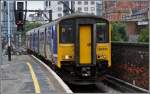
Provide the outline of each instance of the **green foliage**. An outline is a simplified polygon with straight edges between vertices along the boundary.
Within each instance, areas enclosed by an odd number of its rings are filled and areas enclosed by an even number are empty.
[[[138,42],[149,42],[149,28],[146,28],[142,29],[138,38]]]
[[[36,28],[42,25],[41,23],[35,22],[29,22],[27,21],[24,27],[24,31],[21,32],[22,36],[22,44],[25,44],[25,36],[26,32],[34,28]]]
[[[128,41],[127,30],[126,31],[127,27],[126,24],[118,22],[113,22],[112,25],[112,41]]]
[[[24,28],[25,28],[25,32],[26,32],[34,28],[41,26],[43,24],[36,22],[26,22],[26,24]]]

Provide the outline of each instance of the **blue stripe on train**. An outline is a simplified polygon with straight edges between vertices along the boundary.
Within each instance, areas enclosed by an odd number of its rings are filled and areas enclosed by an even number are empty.
[[[57,61],[57,57],[54,57],[54,62],[56,65]]]
[[[53,27],[53,37],[54,35],[53,40],[53,48],[54,54],[57,54],[57,30],[55,24]]]
[[[53,51],[53,55],[54,59],[54,63],[57,63],[57,57],[54,56],[55,55],[57,55],[57,33],[56,26],[54,25],[50,27],[50,47],[53,47],[51,48]]]

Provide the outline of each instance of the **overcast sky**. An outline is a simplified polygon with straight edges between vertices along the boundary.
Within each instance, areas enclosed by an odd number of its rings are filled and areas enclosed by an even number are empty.
[[[44,1],[28,1],[27,5],[27,9],[30,10],[35,10],[39,9],[44,10]],[[29,14],[33,14],[33,12],[28,12],[27,15],[28,18]]]
[[[39,9],[43,10],[44,8],[44,1],[28,1],[28,7],[26,8],[31,9]]]

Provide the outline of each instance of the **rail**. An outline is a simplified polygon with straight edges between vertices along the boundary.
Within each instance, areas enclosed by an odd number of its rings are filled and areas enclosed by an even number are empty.
[[[113,84],[118,88],[116,89],[121,89],[119,90],[125,93],[148,93],[149,91],[145,89],[138,87],[129,83],[119,79],[109,75],[106,75],[107,79],[105,80],[109,83]]]

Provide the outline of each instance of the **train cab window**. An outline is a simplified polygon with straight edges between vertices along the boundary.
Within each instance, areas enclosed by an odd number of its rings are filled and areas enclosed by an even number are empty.
[[[68,21],[63,21],[65,22],[61,23],[60,28],[60,43],[73,43],[74,41],[74,34],[73,23],[72,25],[73,21],[71,20],[70,19],[68,23]]]
[[[108,42],[108,24],[105,22],[100,22],[96,23],[96,39],[97,43],[102,42]]]

